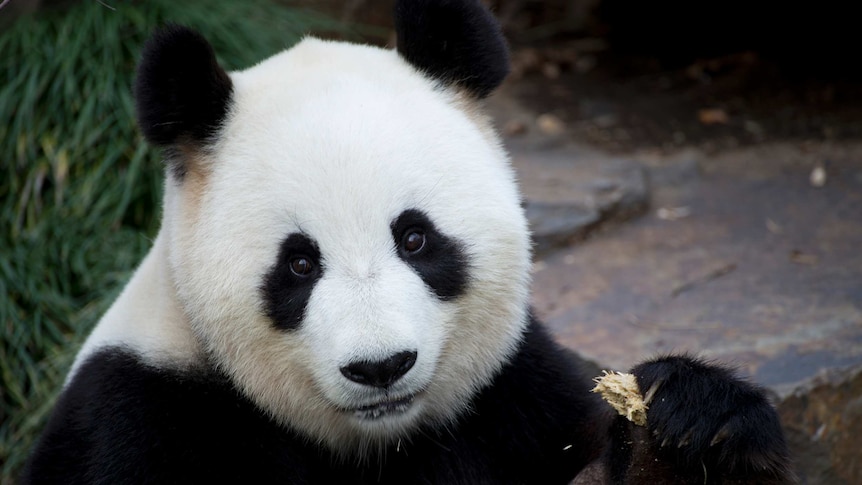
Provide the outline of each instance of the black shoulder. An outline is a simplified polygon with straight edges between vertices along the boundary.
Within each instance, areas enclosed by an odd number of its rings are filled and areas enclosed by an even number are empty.
[[[493,453],[503,452],[504,459],[497,465],[511,477],[521,477],[523,483],[569,483],[579,471],[602,454],[611,417],[606,408],[597,396],[589,391],[592,386],[589,373],[585,370],[586,364],[579,356],[557,344],[540,323],[533,321],[526,330],[521,347],[513,359],[503,369],[495,382],[478,396],[473,414],[460,432],[487,436]],[[510,483],[519,483],[513,478]]]
[[[138,123],[147,140],[158,146],[169,146],[180,142],[202,144],[216,134],[228,113],[233,90],[231,79],[217,61],[212,47],[203,36],[188,27],[170,24],[153,33],[143,48],[134,86]]]
[[[202,371],[184,372],[153,367],[144,363],[133,353],[123,349],[114,348],[103,350],[89,358],[78,370],[59,398],[43,434],[31,453],[21,483],[105,483],[199,483],[246,479],[268,481],[296,482],[299,474],[310,475],[314,472],[304,468],[303,442],[271,422],[235,391],[220,377]]]
[[[479,98],[487,97],[500,84],[509,72],[508,48],[500,27],[495,18],[479,0],[399,0],[395,7],[395,24],[399,53],[404,59],[429,76],[448,84],[458,84]]]

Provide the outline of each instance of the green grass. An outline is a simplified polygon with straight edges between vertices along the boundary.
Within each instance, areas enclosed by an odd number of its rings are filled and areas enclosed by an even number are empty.
[[[200,30],[213,44],[225,68],[243,68],[295,42],[301,34],[313,30],[332,30],[332,25],[316,15],[263,0],[150,1],[85,0],[61,11],[44,11],[33,17],[21,18],[0,32],[0,211],[0,451],[0,483],[12,483],[55,400],[64,375],[79,344],[116,295],[146,251],[158,226],[162,178],[159,154],[147,147],[135,127],[131,88],[137,54],[149,32],[166,21],[180,22]]]

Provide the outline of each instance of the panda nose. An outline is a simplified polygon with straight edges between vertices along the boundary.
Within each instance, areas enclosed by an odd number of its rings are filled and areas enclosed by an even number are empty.
[[[370,386],[382,388],[388,387],[408,372],[414,366],[417,356],[417,351],[404,351],[393,355],[386,359],[381,361],[365,361],[355,362],[340,368],[341,373],[350,380],[357,383]]]

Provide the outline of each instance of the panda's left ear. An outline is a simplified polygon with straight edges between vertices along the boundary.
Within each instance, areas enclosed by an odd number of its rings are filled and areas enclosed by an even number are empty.
[[[397,0],[395,7],[395,24],[399,54],[408,62],[427,75],[445,83],[460,86],[478,98],[484,98],[500,85],[509,71],[509,61],[508,48],[497,20],[479,0]]]
[[[203,36],[189,28],[173,24],[169,24],[152,35],[144,46],[139,64],[134,88],[138,123],[146,139],[155,145],[168,147],[183,143],[203,145],[217,133],[228,113],[233,90],[231,79],[217,61],[213,49]]]

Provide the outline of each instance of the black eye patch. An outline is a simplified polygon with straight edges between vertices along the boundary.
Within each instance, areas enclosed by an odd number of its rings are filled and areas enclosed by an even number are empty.
[[[412,267],[428,287],[432,289],[438,298],[445,301],[452,300],[463,294],[467,285],[468,263],[466,255],[460,242],[440,232],[430,219],[424,212],[414,209],[410,209],[401,213],[390,225],[398,256]]]
[[[284,330],[292,330],[298,328],[304,318],[306,307],[315,283],[320,279],[324,268],[319,249],[315,242],[303,234],[295,233],[289,235],[281,244],[276,262],[265,275],[260,289],[263,295],[266,315],[272,319],[275,327]]]

